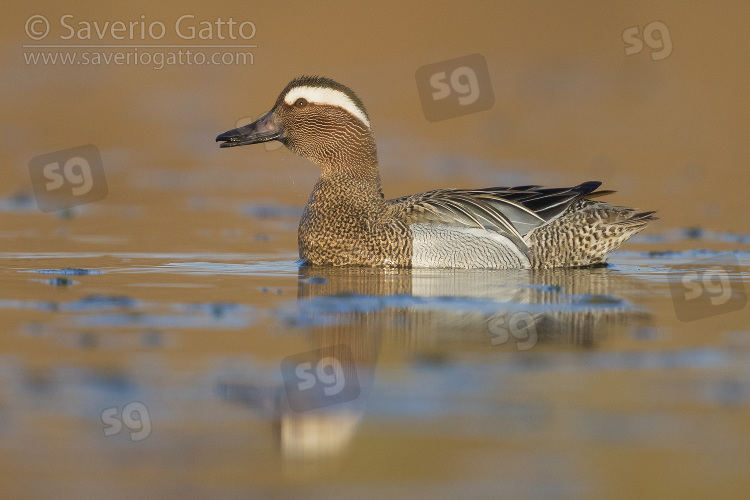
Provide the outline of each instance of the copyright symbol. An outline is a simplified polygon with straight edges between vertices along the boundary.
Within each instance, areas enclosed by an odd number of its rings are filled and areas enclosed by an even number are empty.
[[[25,26],[25,30],[28,37],[34,40],[42,40],[49,34],[50,28],[48,20],[43,15],[32,15],[27,20]]]

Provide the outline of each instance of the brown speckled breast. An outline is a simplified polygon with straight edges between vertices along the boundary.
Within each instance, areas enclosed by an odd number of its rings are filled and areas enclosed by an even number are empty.
[[[406,223],[392,217],[390,208],[380,195],[373,196],[373,186],[354,180],[327,176],[319,179],[304,211],[299,225],[298,236],[300,257],[304,259],[311,265],[401,267],[410,267],[412,252],[412,236]]]

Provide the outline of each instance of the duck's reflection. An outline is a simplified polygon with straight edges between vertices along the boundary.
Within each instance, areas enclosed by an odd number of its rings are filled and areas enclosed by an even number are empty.
[[[609,268],[597,268],[554,270],[475,270],[414,270],[398,271],[340,268],[336,269],[300,268],[297,310],[288,320],[295,326],[310,328],[315,344],[344,343],[356,348],[372,349],[383,337],[389,342],[418,350],[435,347],[446,348],[448,343],[474,344],[488,348],[502,346],[519,350],[572,346],[591,348],[601,339],[622,329],[636,326],[646,316],[618,296],[620,291],[633,288],[632,280]]]
[[[420,359],[443,359],[456,349],[517,351],[519,356],[529,357],[542,350],[593,349],[606,337],[621,335],[644,324],[648,316],[618,297],[620,291],[634,288],[633,280],[612,269],[600,267],[587,269],[495,271],[437,270],[395,270],[352,268],[299,268],[298,299],[292,308],[281,313],[281,321],[289,328],[301,330],[309,340],[311,350],[285,359],[281,366],[285,386],[271,389],[242,384],[224,384],[221,391],[228,400],[240,402],[273,418],[276,423],[282,457],[295,462],[314,463],[325,457],[341,456],[351,441],[364,414],[373,385],[375,369],[382,347],[387,346],[389,352],[409,353]]]

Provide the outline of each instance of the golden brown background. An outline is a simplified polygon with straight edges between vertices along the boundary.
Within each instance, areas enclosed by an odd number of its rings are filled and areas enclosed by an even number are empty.
[[[355,89],[367,107],[377,139],[385,194],[393,197],[441,187],[465,188],[515,184],[572,185],[589,180],[602,180],[614,203],[658,211],[661,219],[623,249],[744,249],[729,237],[663,239],[650,244],[645,237],[688,227],[748,234],[749,84],[750,6],[743,2],[274,2],[17,2],[5,3],[0,21],[0,169],[1,318],[0,356],[0,490],[2,498],[128,496],[239,498],[351,498],[377,484],[383,487],[372,497],[539,497],[550,492],[559,498],[726,497],[747,492],[749,459],[747,308],[687,323],[677,320],[666,276],[675,268],[697,266],[689,252],[669,259],[633,253],[614,268],[555,274],[568,289],[611,295],[635,305],[623,321],[630,331],[593,327],[595,342],[541,344],[524,358],[513,346],[491,346],[483,329],[466,338],[409,321],[382,333],[372,321],[365,336],[355,327],[297,328],[284,323],[285,307],[295,307],[306,284],[296,268],[296,210],[305,203],[317,175],[315,166],[283,149],[268,151],[262,146],[219,149],[214,136],[270,109],[286,82],[302,73],[329,76]],[[375,356],[380,391],[417,388],[427,403],[457,403],[412,418],[407,394],[394,416],[375,409],[352,434],[344,470],[328,474],[288,464],[270,421],[215,394],[216,382],[233,369],[277,374],[280,360],[327,342],[345,342]],[[163,20],[170,34],[158,43],[182,43],[170,28],[179,16],[192,13],[196,21],[232,18],[256,24],[254,64],[247,66],[102,66],[26,65],[24,24],[31,15],[44,15],[54,24],[67,13],[76,21]],[[34,156],[91,143],[101,150],[109,191],[106,200],[46,215],[34,207],[28,165]],[[489,111],[433,123],[424,119],[414,74],[420,66],[477,53],[487,60],[496,102]],[[143,398],[153,415],[154,436],[135,444],[122,435],[104,438],[99,416],[110,397]],[[627,57],[622,31],[656,21],[667,24],[674,49],[667,59],[652,61],[649,48]],[[83,326],[78,321],[107,319],[110,311],[74,309],[92,295],[136,300],[114,324]],[[103,274],[75,277],[71,286],[52,286],[33,270],[69,267],[100,269]],[[397,281],[355,275],[346,283],[388,290]],[[494,274],[483,283],[501,291],[505,275]],[[143,346],[139,340],[157,332],[163,343]],[[139,389],[119,394],[117,381]],[[741,289],[746,274],[732,276]]]
[[[109,197],[102,204],[124,204],[156,208],[173,202],[156,193],[150,180],[160,170],[185,172],[199,194],[213,191],[250,198],[259,195],[285,203],[303,205],[316,173],[314,167],[284,150],[267,154],[247,148],[219,151],[213,141],[216,134],[233,127],[238,119],[267,112],[288,80],[302,74],[323,74],[351,86],[365,100],[378,140],[386,194],[396,196],[439,187],[477,187],[490,184],[534,183],[548,185],[572,184],[592,179],[620,192],[611,201],[660,211],[661,221],[651,233],[677,227],[698,226],[736,232],[748,232],[745,170],[749,157],[748,65],[747,60],[749,7],[742,3],[631,2],[614,4],[595,2],[389,2],[367,3],[337,2],[304,3],[227,1],[102,4],[98,2],[14,2],[2,17],[1,60],[3,194],[30,190],[27,163],[36,155],[92,142],[101,149],[109,183]],[[129,20],[164,21],[169,33],[160,43],[188,43],[174,36],[173,21],[183,14],[194,14],[196,21],[231,17],[256,23],[253,66],[172,66],[159,70],[138,66],[97,66],[27,65],[24,60],[24,21],[33,14],[44,14],[53,24],[63,14],[74,14],[72,22]],[[483,54],[489,66],[496,102],[492,110],[431,124],[423,118],[414,75],[419,66],[474,53]],[[622,30],[659,20],[668,25],[674,52],[664,60],[652,61],[647,47],[639,54],[626,56]],[[166,238],[165,232],[189,230],[189,220],[161,221],[141,228],[140,236]]]

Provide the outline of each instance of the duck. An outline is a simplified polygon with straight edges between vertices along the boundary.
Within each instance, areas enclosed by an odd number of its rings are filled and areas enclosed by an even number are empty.
[[[348,87],[329,78],[318,76],[302,76],[292,80],[279,95],[271,110],[252,123],[220,134],[215,138],[223,148],[279,141],[291,151],[320,167],[320,175],[305,206],[298,228],[299,263],[309,266],[350,266],[396,268],[521,269],[605,266],[607,255],[654,220],[653,212],[639,212],[631,208],[611,205],[599,199],[615,191],[599,190],[602,182],[588,181],[573,187],[549,188],[533,185],[468,189],[438,189],[388,200],[382,190],[376,144],[369,116],[361,99]]]

